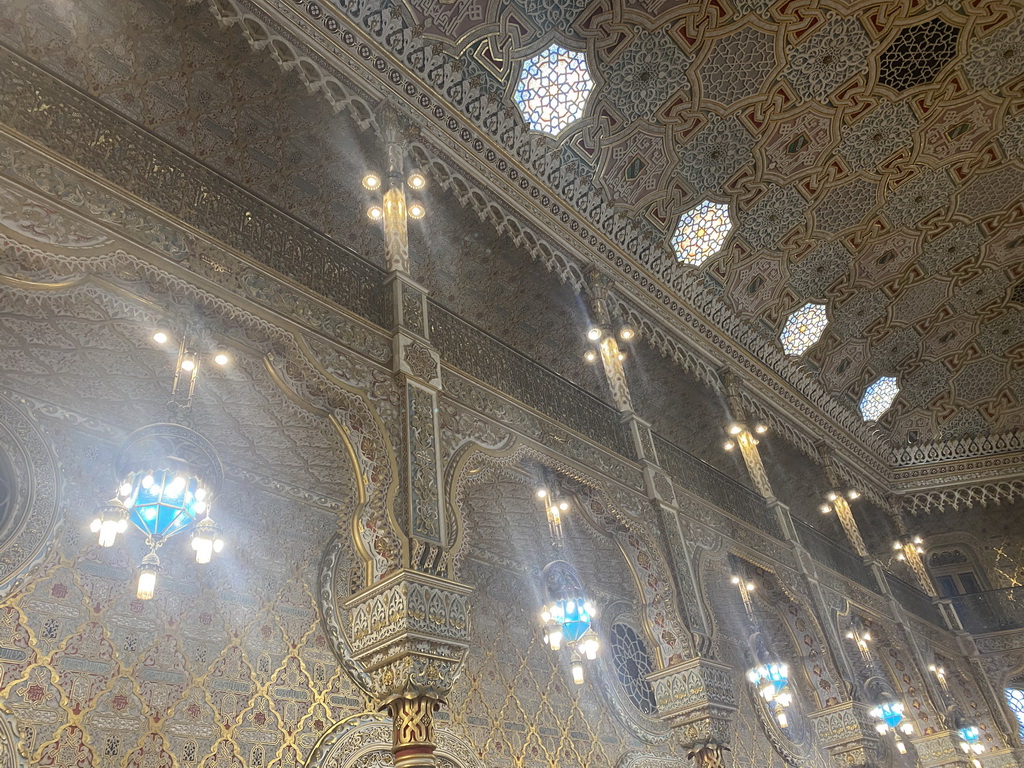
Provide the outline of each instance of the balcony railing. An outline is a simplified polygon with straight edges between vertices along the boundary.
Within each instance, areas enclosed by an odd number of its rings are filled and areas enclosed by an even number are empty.
[[[873,591],[878,591],[878,585],[872,573],[857,554],[797,518],[792,518],[800,542],[816,561],[843,576]]]
[[[743,484],[682,449],[655,434],[654,440],[659,459],[662,466],[679,486],[689,490],[733,516],[778,539],[783,539],[783,534],[775,515],[761,496]]]
[[[886,572],[886,578],[890,591],[897,602],[905,609],[918,616],[939,626],[945,626],[944,622],[940,613],[932,598],[916,587],[903,581],[891,573]]]
[[[1024,629],[1024,586],[975,593],[949,598],[965,630],[973,634],[983,634],[1008,630]]]

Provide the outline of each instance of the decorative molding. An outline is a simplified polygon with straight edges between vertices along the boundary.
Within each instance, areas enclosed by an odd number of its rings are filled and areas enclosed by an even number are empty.
[[[43,559],[53,545],[57,525],[66,514],[63,497],[63,474],[50,440],[22,402],[0,391],[0,470],[5,476],[0,482],[4,487],[0,492],[5,499],[3,520],[0,520],[0,594],[6,594],[22,584],[28,571]]]

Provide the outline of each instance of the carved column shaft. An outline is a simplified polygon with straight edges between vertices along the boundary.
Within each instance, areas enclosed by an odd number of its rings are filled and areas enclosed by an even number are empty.
[[[385,240],[385,254],[388,271],[395,272],[409,273],[409,263],[408,225],[404,176],[404,145],[400,140],[399,129],[394,125],[386,127],[384,132],[387,145],[387,160],[386,187],[383,197],[383,224]]]
[[[756,490],[765,498],[773,498],[774,494],[757,447],[757,441],[747,428],[743,427],[741,431],[736,435],[736,441],[749,474]]]
[[[601,341],[600,346],[602,362],[614,405],[618,410],[629,413],[633,413],[633,406],[617,341],[614,336],[608,334]]]
[[[931,597],[937,597],[937,592],[924,564],[921,554],[918,550],[918,545],[908,531],[901,512],[898,499],[888,498],[885,510],[898,535],[904,560],[912,570],[922,590]]]
[[[836,513],[851,546],[860,557],[868,557],[869,553],[865,545],[852,510],[842,490],[843,484],[831,446],[825,443],[819,443],[819,451],[828,480],[832,489],[828,498],[832,508]]]
[[[851,508],[845,497],[839,491],[833,491],[835,498],[830,500],[840,522],[853,549],[860,557],[868,557],[869,553],[863,540]]]
[[[737,444],[751,480],[759,494],[766,498],[774,498],[774,494],[757,446],[758,441],[746,426],[747,415],[743,407],[737,378],[731,370],[726,369],[720,372],[720,378],[723,384],[727,410],[734,426],[739,428],[739,432],[730,431]]]

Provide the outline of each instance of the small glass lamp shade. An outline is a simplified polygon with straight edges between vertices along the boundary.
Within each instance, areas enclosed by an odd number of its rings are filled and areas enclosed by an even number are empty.
[[[98,534],[98,545],[102,547],[110,547],[114,545],[118,534],[123,534],[127,528],[128,520],[128,511],[119,499],[114,498],[99,508],[95,517],[90,526],[91,531]]]
[[[141,566],[139,570],[139,576],[136,597],[140,600],[149,600],[154,598],[157,575],[160,570],[159,558],[157,557],[156,553],[151,551],[143,558]]]
[[[218,553],[222,551],[224,544],[217,527],[209,517],[205,517],[197,523],[191,538],[191,545],[196,554],[196,562],[202,564],[209,563],[214,553]]]

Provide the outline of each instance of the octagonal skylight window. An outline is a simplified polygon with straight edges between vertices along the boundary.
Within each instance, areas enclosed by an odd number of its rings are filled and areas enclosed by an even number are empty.
[[[594,86],[584,52],[570,51],[557,45],[553,45],[545,51],[525,61],[514,95],[514,100],[531,129],[555,135],[583,115],[586,100]]]
[[[679,261],[694,266],[698,266],[719,251],[732,226],[728,205],[706,200],[681,215],[676,231],[671,242]]]
[[[780,339],[786,354],[796,356],[802,355],[821,338],[828,323],[825,304],[807,303],[789,316],[781,334]]]
[[[881,377],[867,387],[860,403],[860,410],[864,421],[876,421],[882,417],[892,404],[900,390],[895,377]]]

